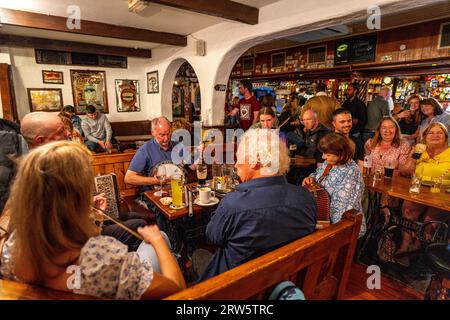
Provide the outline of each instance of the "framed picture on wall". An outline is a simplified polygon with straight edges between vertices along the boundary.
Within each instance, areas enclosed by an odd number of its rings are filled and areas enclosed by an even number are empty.
[[[63,72],[57,71],[42,70],[42,73],[43,83],[58,84],[64,84],[64,81]]]
[[[29,102],[30,112],[39,111],[58,112],[62,110],[63,105],[62,90],[58,88],[46,89],[48,88],[27,88]]]
[[[158,71],[154,71],[152,72],[148,72],[147,75],[147,91],[149,94],[158,93],[159,93],[159,82]]]
[[[74,105],[77,114],[86,114],[86,105],[94,105],[97,109],[103,113],[108,113],[109,111],[108,106],[106,84],[106,78],[105,71],[89,70],[70,70],[71,78],[72,90]]]
[[[120,112],[137,112],[141,111],[140,103],[139,90],[139,80],[115,79],[115,86],[116,95],[117,111]]]

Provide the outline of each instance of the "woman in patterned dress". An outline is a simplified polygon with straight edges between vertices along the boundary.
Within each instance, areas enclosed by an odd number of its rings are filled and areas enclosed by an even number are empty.
[[[303,185],[311,184],[318,181],[323,186],[330,196],[330,216],[332,224],[340,221],[344,212],[355,209],[362,213],[362,198],[364,190],[364,183],[361,171],[358,166],[353,160],[353,156],[355,152],[355,145],[349,138],[339,133],[329,133],[321,139],[318,146],[319,150],[323,153],[322,157],[325,161],[318,169],[303,181]],[[364,235],[366,228],[364,216],[359,236]],[[331,168],[328,174],[323,175],[327,167]]]
[[[11,192],[10,201],[10,234],[0,253],[0,276],[6,279],[20,281],[53,289],[105,298],[120,299],[159,299],[185,288],[185,282],[177,263],[157,225],[137,229],[144,240],[141,246],[151,246],[155,252],[162,272],[157,272],[158,267],[151,260],[144,249],[129,253],[127,247],[114,238],[100,235],[98,212],[92,210],[93,180],[93,172],[90,153],[84,146],[73,142],[61,141],[47,144],[33,150],[19,164],[18,173]]]
[[[411,148],[408,143],[401,139],[401,130],[399,125],[395,119],[391,117],[384,117],[378,125],[373,138],[366,141],[365,146],[365,156],[370,155],[372,160],[372,172],[380,171],[383,175],[385,163],[390,162],[395,164],[394,172],[393,175],[396,176],[400,175],[399,168],[405,164],[409,156]],[[381,205],[386,208],[381,209],[383,214],[387,219],[390,215],[390,210],[384,206],[388,205],[393,206],[398,206],[398,200],[385,195],[381,196]]]

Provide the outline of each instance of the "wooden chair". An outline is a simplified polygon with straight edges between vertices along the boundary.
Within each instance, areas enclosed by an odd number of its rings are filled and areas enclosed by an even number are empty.
[[[341,221],[326,228],[318,231],[232,269],[166,298],[172,300],[222,299],[220,300],[266,299],[274,286],[285,280],[289,280],[296,284],[303,292],[307,299],[344,299],[350,270],[363,215],[352,210],[345,213]]]

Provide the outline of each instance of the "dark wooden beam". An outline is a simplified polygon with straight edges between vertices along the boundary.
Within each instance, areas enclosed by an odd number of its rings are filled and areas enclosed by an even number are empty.
[[[0,34],[0,45],[3,45],[15,47],[25,47],[39,49],[74,52],[122,56],[145,58],[151,58],[151,49],[138,49],[123,47],[111,46],[107,46],[87,43],[58,40],[10,35]]]
[[[254,7],[228,0],[149,0],[148,2],[195,12],[241,22],[253,25],[258,24],[259,14],[259,9]]]
[[[67,26],[67,17],[56,16],[2,8],[0,8],[0,18],[1,24],[49,30],[62,32],[114,38],[164,44],[178,46],[187,46],[187,36],[176,34],[129,27],[120,26],[92,21],[84,20],[80,20],[80,29],[69,29]]]

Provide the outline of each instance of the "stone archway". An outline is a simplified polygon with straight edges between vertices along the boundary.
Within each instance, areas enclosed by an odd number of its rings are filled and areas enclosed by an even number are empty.
[[[177,73],[179,69],[183,63],[187,62],[187,60],[183,58],[177,58],[170,63],[167,68],[164,75],[161,85],[161,101],[162,115],[167,117],[170,120],[172,120],[172,96],[173,84]]]
[[[196,104],[195,97],[200,94],[200,87],[198,77],[191,63],[183,58],[177,58],[170,63],[166,70],[162,83],[162,93],[161,98],[162,114],[172,120],[175,118],[185,118],[185,120],[191,123],[194,121],[194,116]]]

